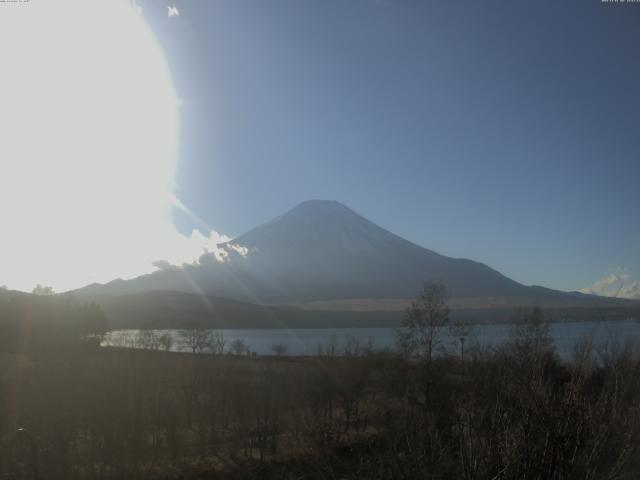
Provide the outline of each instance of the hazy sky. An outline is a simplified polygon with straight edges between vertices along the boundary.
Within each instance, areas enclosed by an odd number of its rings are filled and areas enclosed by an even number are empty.
[[[640,74],[640,4],[606,4],[598,0],[525,2],[495,1],[328,0],[180,1],[171,2],[137,1],[166,54],[181,106],[180,152],[177,181],[179,199],[214,230],[235,236],[309,198],[337,199],[382,226],[418,244],[447,255],[482,261],[520,282],[570,290],[588,286],[611,273],[640,278]],[[194,226],[187,218],[178,218],[180,230],[187,232]]]

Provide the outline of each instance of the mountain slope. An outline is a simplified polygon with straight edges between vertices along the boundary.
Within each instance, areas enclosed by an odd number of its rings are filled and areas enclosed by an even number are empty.
[[[247,258],[238,259],[236,266],[249,276],[261,276],[266,282],[269,278],[279,286],[279,293],[272,295],[279,300],[291,299],[308,300],[346,298],[413,297],[424,281],[431,279],[443,280],[455,296],[494,296],[519,294],[523,287],[484,265],[468,260],[452,259],[418,246],[379,227],[338,202],[314,200],[302,203],[285,214],[229,242],[225,247],[245,247],[250,253]]]
[[[117,280],[104,285],[93,285],[81,290],[95,294],[128,294],[159,290],[171,290],[229,297],[256,303],[289,303],[339,299],[368,298],[413,298],[425,281],[436,280],[444,282],[454,297],[513,297],[537,300],[554,297],[583,298],[580,294],[568,294],[538,287],[528,287],[514,281],[485,265],[471,260],[450,258],[414,244],[374,224],[338,202],[311,200],[300,204],[284,214],[220,246],[229,254],[226,262],[219,262],[211,254],[203,255],[197,264],[165,269],[130,280]]]

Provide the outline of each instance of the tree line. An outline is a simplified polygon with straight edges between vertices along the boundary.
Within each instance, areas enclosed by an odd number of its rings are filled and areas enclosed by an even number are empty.
[[[68,298],[49,295],[24,295],[16,296],[0,304],[0,351],[19,352],[71,348],[83,346],[99,346],[100,340],[108,330],[108,321],[102,309],[96,303],[81,303]]]
[[[640,351],[636,346],[612,341],[600,347],[588,341],[578,343],[570,360],[558,358],[544,314],[540,309],[523,310],[506,344],[486,349],[470,340],[459,341],[459,348],[448,349],[439,335],[443,328],[457,328],[448,321],[445,288],[430,285],[409,309],[395,349],[380,351],[353,340],[338,351],[335,345],[326,345],[316,357],[257,358],[246,356],[176,354],[132,349],[76,350],[0,356],[0,473],[32,468],[29,443],[15,433],[20,426],[30,433],[38,453],[39,469],[52,479],[304,479],[551,479],[635,479],[640,469],[640,410]],[[458,338],[467,338],[464,325]]]

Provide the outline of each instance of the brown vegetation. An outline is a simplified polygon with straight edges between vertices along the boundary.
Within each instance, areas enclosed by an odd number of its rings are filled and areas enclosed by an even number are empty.
[[[200,328],[181,331],[180,342],[189,353],[170,353],[171,337],[146,329],[135,340],[147,350],[99,347],[87,339],[98,338],[106,328],[104,314],[94,305],[79,305],[60,298],[21,297],[3,306],[0,317],[0,399],[0,475],[8,478],[81,479],[99,480],[131,478],[141,479],[363,479],[612,479],[635,478],[640,471],[640,351],[631,345],[579,343],[572,362],[559,361],[541,309],[523,313],[508,342],[496,350],[466,344],[470,327],[450,322],[445,287],[429,283],[408,310],[396,352],[376,352],[372,343],[349,337],[339,352],[335,340],[319,348],[317,357],[299,358],[285,356],[286,346],[274,345],[274,358],[247,356],[248,347],[240,338],[227,346],[223,335]],[[446,327],[459,342],[461,350],[447,351],[441,335]]]
[[[26,435],[15,435],[17,428],[24,427],[35,444],[41,478],[62,479],[242,478],[315,479],[359,478],[570,479],[635,478],[640,470],[637,454],[639,429],[640,355],[635,348],[610,345],[596,352],[589,343],[578,345],[573,362],[563,363],[556,358],[543,321],[533,312],[502,349],[490,351],[469,347],[463,362],[458,355],[441,355],[429,360],[374,351],[353,339],[344,353],[326,347],[317,358],[255,358],[244,356],[186,354],[119,349],[86,350],[6,355],[0,357],[0,418],[1,472],[32,471],[33,456]]]

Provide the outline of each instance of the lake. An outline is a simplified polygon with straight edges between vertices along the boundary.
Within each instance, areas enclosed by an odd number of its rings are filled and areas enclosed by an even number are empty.
[[[338,354],[342,353],[347,345],[364,347],[370,344],[375,350],[393,347],[394,337],[394,328],[329,328],[327,329],[219,329],[226,341],[227,348],[234,340],[242,339],[251,351],[259,355],[273,355],[273,345],[283,345],[288,355],[316,355],[321,347],[324,351],[332,346]],[[550,330],[559,354],[566,358],[570,356],[577,341],[591,338],[598,346],[612,341],[623,342],[640,340],[640,321],[632,319],[623,320],[571,322],[550,324]],[[466,344],[471,345],[475,343],[486,347],[498,346],[508,340],[512,324],[486,324],[473,326]],[[117,330],[109,333],[103,342],[102,346],[112,346],[144,348],[140,330]],[[172,351],[190,351],[182,343],[179,330],[153,330],[157,336],[168,334],[173,340]],[[455,351],[460,347],[453,337],[447,336],[445,343],[448,349]]]

